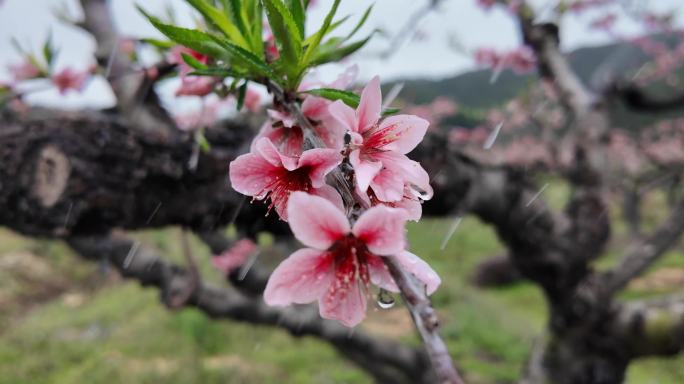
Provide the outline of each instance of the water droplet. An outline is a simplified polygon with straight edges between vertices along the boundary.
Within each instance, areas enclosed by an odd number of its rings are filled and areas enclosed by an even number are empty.
[[[395,300],[391,293],[381,288],[377,296],[377,302],[378,306],[382,309],[388,309],[392,308],[395,304]]]

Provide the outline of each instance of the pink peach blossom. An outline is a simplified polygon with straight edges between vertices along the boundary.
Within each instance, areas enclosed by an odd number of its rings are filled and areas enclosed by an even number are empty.
[[[280,153],[269,138],[261,138],[256,143],[251,153],[242,155],[230,163],[229,175],[233,188],[240,193],[250,196],[257,200],[270,199],[269,209],[275,207],[276,211],[283,220],[287,221],[288,217],[286,209],[288,200],[291,193],[297,191],[303,191],[324,197],[342,206],[341,198],[334,188],[325,183],[325,176],[342,162],[342,157],[338,152],[332,149],[317,148],[304,151],[301,156],[290,156]]]
[[[181,84],[175,93],[175,96],[197,96],[201,97],[212,93],[217,82],[217,79],[211,77],[199,76],[186,76],[181,78]]]
[[[256,244],[251,239],[242,239],[238,241],[231,247],[220,254],[212,257],[212,265],[226,275],[227,275],[241,267],[246,262],[250,255],[254,254],[258,248]]]
[[[331,101],[312,95],[303,94],[305,98],[302,104],[302,114],[312,122],[316,136],[320,138],[326,147],[341,150],[344,144],[344,129],[337,124],[329,111]],[[287,112],[280,110],[269,110],[268,113],[273,122],[264,124],[255,140],[262,137],[269,137],[276,145],[280,149],[291,155],[301,154],[303,138],[303,133],[293,117]],[[346,89],[354,82],[358,74],[358,66],[354,65],[348,68],[338,76],[336,80],[328,84],[315,80],[308,79],[299,86],[299,93],[307,90],[320,87],[325,88]]]
[[[296,238],[309,248],[303,248],[293,253],[277,267],[269,279],[264,294],[265,303],[274,306],[286,306],[294,303],[303,304],[318,301],[320,314],[323,318],[335,320],[350,328],[356,325],[365,317],[368,291],[370,283],[392,292],[398,292],[398,288],[383,261],[382,257],[393,257],[408,272],[413,274],[426,285],[428,294],[433,293],[441,282],[437,274],[422,260],[415,255],[405,250],[404,228],[406,219],[404,211],[383,206],[373,207],[363,213],[352,227],[343,213],[327,200],[301,192],[294,192],[287,209],[290,219],[290,226]]]
[[[261,95],[256,91],[252,88],[248,87],[245,94],[244,105],[250,112],[255,113],[259,111],[261,100]]]
[[[411,151],[422,141],[429,124],[426,120],[412,115],[396,115],[381,120],[381,94],[379,77],[375,77],[363,90],[359,105],[356,111],[338,100],[332,104],[329,109],[331,114],[337,121],[351,136],[349,160],[354,169],[358,188],[362,192],[366,192],[370,187],[379,201],[392,202],[399,201],[403,198],[405,185],[418,192],[426,199],[431,198],[433,192],[429,184],[429,177],[419,163],[411,160],[405,155]]]
[[[91,75],[90,72],[84,71],[77,71],[69,67],[53,75],[51,79],[53,83],[59,90],[61,94],[65,94],[68,90],[74,90],[78,92],[82,91]]]
[[[17,82],[34,78],[40,77],[41,71],[31,60],[25,59],[22,63],[9,66],[9,70],[13,78],[13,81]]]

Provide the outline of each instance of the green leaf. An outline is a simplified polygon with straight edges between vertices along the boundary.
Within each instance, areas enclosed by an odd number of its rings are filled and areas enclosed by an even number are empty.
[[[141,13],[161,32],[169,38],[179,44],[192,49],[197,52],[218,58],[226,57],[226,50],[219,44],[215,41],[215,36],[196,30],[182,28],[166,24],[162,22],[157,18],[148,14],[142,8],[138,7]]]
[[[227,16],[227,15],[204,0],[185,0],[203,15],[208,22],[217,28],[234,43],[244,48],[248,49],[251,48],[238,28]]]
[[[337,45],[328,46],[315,54],[311,61],[311,65],[319,65],[334,61],[338,61],[354,53],[364,46],[370,39],[374,33],[371,33],[369,36],[362,40],[355,42],[343,47],[337,47]]]
[[[321,88],[305,91],[305,92],[313,95],[327,99],[333,101],[341,100],[347,105],[353,108],[358,107],[360,100],[360,96],[354,93],[354,92],[331,88]]]
[[[42,49],[44,58],[48,68],[52,68],[55,55],[56,52],[52,43],[52,33],[48,36],[48,38],[44,44]]]
[[[344,40],[347,40],[354,36],[358,31],[364,25],[367,20],[374,5],[375,4],[371,4],[366,10],[363,15],[362,17],[354,28],[347,36]]]
[[[301,0],[287,0],[290,11],[298,28],[300,32],[300,39],[304,39],[305,33],[305,27],[306,15],[304,5]]]
[[[217,37],[213,36],[213,38],[222,42],[223,49],[228,53],[231,59],[233,59],[233,65],[236,62],[249,69],[260,76],[265,76],[275,80],[277,76],[275,74],[265,61],[251,52],[246,50],[243,48],[226,41],[222,41]]]
[[[393,115],[399,112],[400,112],[401,109],[399,108],[387,108],[382,111],[382,116],[385,117],[391,115]]]
[[[210,67],[203,69],[198,69],[188,74],[190,75],[197,76],[208,76],[222,78],[230,77],[237,78],[247,78],[248,74],[240,72],[234,70],[229,68],[215,67]]]
[[[207,66],[199,61],[194,57],[191,55],[182,52],[181,55],[186,64],[188,64],[191,68],[200,70],[209,68]]]
[[[239,111],[243,108],[247,87],[248,83],[246,80],[239,89],[238,91],[237,106],[237,110]]]
[[[141,39],[142,42],[164,50],[173,48],[173,47],[178,44],[173,42],[174,41],[161,40],[150,38],[145,38]]]
[[[209,142],[206,138],[202,130],[195,132],[194,138],[200,149],[203,153],[207,153],[211,150],[211,146]]]
[[[304,55],[303,62],[308,65],[314,53],[320,44],[324,36],[327,34],[335,14],[340,3],[340,0],[335,0],[332,7],[326,16],[322,25],[318,32],[316,32],[313,39],[307,49]]]
[[[294,82],[299,70],[300,57],[302,49],[301,32],[298,28],[291,13],[285,6],[282,0],[262,0],[274,36],[279,46],[279,50],[283,63],[283,67],[290,81]]]
[[[350,18],[350,14],[332,23],[328,29],[327,33],[325,34],[329,34],[334,31],[338,27]],[[306,38],[304,42],[303,41],[303,46],[308,47],[314,40],[317,36],[317,33],[315,33]]]

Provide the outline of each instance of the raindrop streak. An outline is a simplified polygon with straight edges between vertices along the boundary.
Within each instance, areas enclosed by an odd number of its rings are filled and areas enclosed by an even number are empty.
[[[529,207],[544,191],[547,187],[548,187],[549,183],[547,183],[542,186],[542,187],[528,202],[525,207]]]
[[[458,216],[454,221],[447,234],[443,240],[441,246],[440,245],[440,250],[444,250],[450,239],[453,235],[460,224],[462,220],[462,216]]]
[[[404,87],[404,83],[398,83],[393,86],[387,94],[384,99],[384,101],[382,105],[382,110],[383,110],[387,109],[394,100],[399,94],[403,88]]]
[[[146,222],[146,224],[150,224],[150,223],[162,205],[162,204],[160,201],[149,217]]]
[[[491,83],[489,84],[494,84],[498,79],[503,70],[503,66],[502,65],[498,65],[493,71],[489,81]]]
[[[395,304],[395,300],[393,296],[387,291],[381,288],[377,296],[377,302],[378,306],[382,309],[388,309],[392,308]]]
[[[73,202],[70,202],[69,205],[69,207],[64,221],[64,225],[62,225],[66,228],[68,225],[68,224],[71,214],[73,206]]]
[[[254,252],[244,265],[241,268],[238,276],[238,280],[240,281],[244,280],[244,279],[249,271],[253,266],[257,259],[260,253],[259,251],[255,252]]]
[[[104,74],[105,79],[109,79],[115,55],[116,55],[119,47],[120,43],[119,39],[116,39],[115,43],[113,46],[108,58],[106,66],[105,75]]]
[[[228,225],[229,226],[234,224],[243,206],[247,199],[247,196],[244,196],[236,208],[230,221]]]
[[[504,122],[502,120],[495,128],[488,137],[484,144],[483,145],[483,149],[488,150],[492,147],[496,140],[503,126]]]
[[[128,269],[128,268],[132,262],[141,244],[141,242],[139,241],[135,241],[128,253],[125,259],[124,258],[123,267],[124,269]]]

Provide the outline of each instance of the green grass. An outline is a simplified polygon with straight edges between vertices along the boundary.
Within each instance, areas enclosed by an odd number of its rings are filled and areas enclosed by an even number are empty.
[[[88,283],[69,286],[63,291],[83,294],[83,303],[72,304],[60,293],[50,300],[18,310],[19,305],[3,308],[4,324],[0,331],[0,384],[132,383],[371,383],[370,378],[336,353],[329,345],[312,338],[294,338],[281,330],[228,321],[215,321],[192,309],[169,311],[160,304],[157,291],[131,282],[108,282],[95,265],[84,263],[73,256],[67,247],[58,242],[30,240],[2,231],[0,235],[0,255],[15,252],[30,252],[45,260],[60,279]],[[471,217],[465,218],[443,251],[439,247],[453,219],[427,219],[418,224],[410,224],[408,237],[413,251],[428,261],[442,275],[443,285],[433,298],[444,324],[442,331],[451,352],[471,383],[514,383],[519,376],[532,344],[544,329],[546,318],[544,298],[533,284],[522,283],[502,289],[481,290],[468,283],[475,266],[484,258],[504,251],[491,228]],[[684,356],[673,359],[649,359],[630,365],[628,383],[672,384],[684,382]],[[391,310],[369,310],[369,318],[361,327],[412,344],[418,343],[405,312],[399,304]],[[156,247],[172,260],[182,264],[177,228],[161,231],[145,231],[134,235],[146,244]],[[563,187],[552,184],[544,195],[557,208],[568,193]],[[684,255],[680,249],[653,268],[684,267]],[[596,265],[605,269],[619,260],[623,243]],[[221,277],[206,263],[202,264],[204,278],[220,283]],[[13,287],[12,295],[40,285],[42,281],[28,281]],[[197,259],[207,260],[207,249],[193,238]],[[631,290],[623,294],[625,298],[642,297],[657,293]],[[0,268],[0,293],[11,284],[13,276],[3,276]],[[615,236],[624,238],[624,228],[617,223]],[[97,291],[86,287],[98,286]]]

